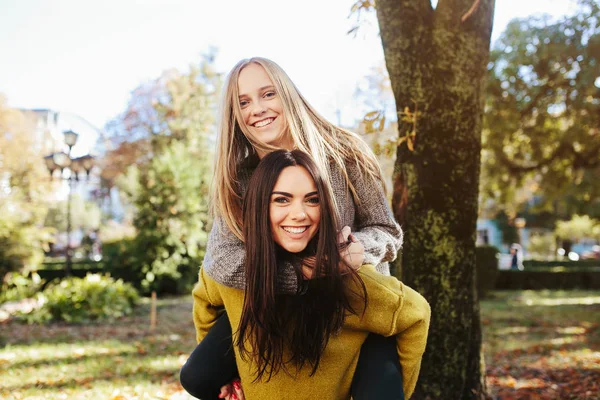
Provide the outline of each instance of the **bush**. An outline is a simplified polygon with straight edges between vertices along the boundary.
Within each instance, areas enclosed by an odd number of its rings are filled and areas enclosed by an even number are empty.
[[[7,204],[0,204],[0,282],[10,272],[26,272],[34,269],[44,259],[44,250],[51,239],[52,233],[52,229],[46,228],[41,228],[35,225],[29,220],[20,218],[19,216],[26,213],[8,209]]]
[[[494,289],[498,275],[498,256],[499,250],[493,246],[481,246],[476,248],[476,281],[479,298],[484,298],[490,290]]]
[[[68,278],[57,284],[50,286],[37,296],[41,307],[28,314],[23,314],[17,317],[31,323],[40,323],[52,321],[63,321],[71,323],[79,323],[104,319],[112,320],[131,313],[139,298],[137,291],[131,285],[120,280],[115,280],[109,277],[98,274],[90,274],[83,278]]]
[[[17,301],[28,298],[33,298],[41,288],[44,282],[38,274],[34,272],[30,277],[19,273],[13,272],[14,273],[9,273],[5,276],[0,289],[0,305],[6,302]]]
[[[535,259],[548,260],[554,258],[556,255],[556,243],[554,234],[543,234],[531,235],[529,239],[528,249],[528,257]]]
[[[501,290],[569,290],[575,289],[594,290],[600,290],[600,269],[590,268],[577,270],[569,269],[555,270],[561,267],[555,267],[554,270],[536,270],[512,271],[508,270],[504,271],[499,271],[499,274],[496,285],[496,289]]]
[[[523,262],[525,270],[532,269],[545,268],[558,267],[562,267],[570,269],[583,268],[596,267],[600,267],[600,259],[589,259],[585,260],[572,261],[568,260],[554,260],[550,261],[542,260],[526,260]]]
[[[198,249],[196,255],[188,249],[184,249],[183,254],[169,252],[171,264],[165,266],[158,263],[160,258],[156,257],[155,263],[151,265],[147,262],[151,249],[142,238],[126,238],[116,241],[103,243],[103,254],[104,270],[116,279],[121,279],[134,285],[141,293],[148,294],[153,290],[160,294],[178,294],[189,293],[196,282],[198,272],[204,252],[204,248]]]
[[[116,279],[121,279],[132,284],[138,289],[142,288],[141,284],[143,277],[141,270],[140,262],[136,261],[135,250],[135,238],[124,238],[119,240],[109,241],[102,243],[102,250],[104,266],[105,271],[111,276]]]

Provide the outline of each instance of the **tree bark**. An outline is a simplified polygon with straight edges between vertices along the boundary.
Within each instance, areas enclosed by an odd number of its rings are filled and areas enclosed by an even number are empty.
[[[393,208],[396,217],[406,231],[402,259],[402,278],[409,285],[420,291],[430,302],[432,309],[431,327],[419,381],[413,399],[482,399],[486,397],[485,376],[481,351],[481,331],[478,301],[475,288],[475,238],[478,202],[484,81],[488,59],[493,16],[494,0],[482,0],[476,5],[474,0],[440,0],[435,10],[429,0],[377,0],[377,13],[385,57],[398,112],[407,107],[413,109],[416,102],[419,110],[414,151],[409,150],[404,141],[398,148],[393,180],[394,188]]]

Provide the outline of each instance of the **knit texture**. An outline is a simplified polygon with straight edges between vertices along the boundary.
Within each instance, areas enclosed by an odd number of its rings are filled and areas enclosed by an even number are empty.
[[[309,365],[297,370],[292,367],[290,373],[281,370],[267,382],[254,382],[255,370],[249,360],[242,360],[236,346],[234,350],[246,400],[263,399],[304,399],[337,400],[350,398],[350,389],[361,347],[370,332],[385,336],[395,336],[403,377],[405,398],[409,399],[414,391],[420,370],[422,356],[425,350],[430,318],[430,307],[426,300],[418,293],[395,278],[379,274],[372,265],[365,265],[358,271],[367,289],[368,303],[364,313],[348,316],[340,333],[330,337],[315,375],[309,376],[311,369]],[[194,301],[194,319],[198,342],[202,341],[220,314],[223,306],[227,312],[235,340],[240,321],[244,298],[244,291],[219,284],[208,276],[205,270],[201,269],[198,282],[193,291]],[[353,298],[353,306],[358,310],[362,310],[362,304],[359,298]],[[349,280],[350,289],[359,292],[356,282]]]
[[[390,275],[389,262],[394,260],[402,244],[403,232],[393,216],[380,183],[363,177],[357,166],[348,163],[347,172],[360,200],[360,205],[355,203],[347,185],[342,171],[333,166],[330,171],[331,184],[336,201],[341,224],[340,229],[344,226],[349,226],[354,236],[361,242],[365,249],[365,264],[376,265],[377,271],[386,276]],[[223,219],[217,216],[209,236],[203,266],[207,275],[219,283],[234,288],[243,289],[245,280],[244,266],[245,252],[243,243],[231,231]],[[283,293],[295,293],[299,287],[294,267],[290,262],[279,265],[278,290]],[[250,178],[255,168],[246,166],[239,171],[239,186],[241,194],[245,194]]]

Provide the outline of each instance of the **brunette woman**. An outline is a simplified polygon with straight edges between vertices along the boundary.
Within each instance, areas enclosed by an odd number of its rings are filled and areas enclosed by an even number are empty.
[[[246,256],[244,262],[244,289],[239,289],[221,284],[207,274],[204,268],[200,271],[199,282],[194,290],[194,320],[197,330],[197,338],[201,345],[225,307],[233,333],[234,351],[245,399],[348,399],[361,348],[370,332],[394,338],[402,369],[405,395],[409,398],[415,387],[426,342],[430,315],[429,305],[422,296],[393,277],[385,276],[377,272],[373,265],[363,265],[358,271],[346,263],[340,255],[338,240],[338,218],[332,195],[317,165],[304,152],[279,150],[265,156],[251,178],[243,203],[243,234]],[[279,265],[285,262],[298,266],[294,271],[303,295],[279,293]],[[299,266],[308,257],[314,260],[307,271]]]

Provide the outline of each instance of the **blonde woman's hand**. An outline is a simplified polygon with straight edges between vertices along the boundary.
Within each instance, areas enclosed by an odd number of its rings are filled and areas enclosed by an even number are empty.
[[[238,377],[232,381],[232,382],[221,387],[220,393],[218,397],[221,399],[230,400],[245,400],[244,394],[241,386],[241,382]]]
[[[344,226],[338,235],[338,243],[342,244],[345,243],[349,243],[348,245],[340,249],[340,255],[346,264],[355,269],[359,269],[363,265],[365,257],[364,256],[364,247],[360,241],[351,233],[351,228],[348,226]]]

